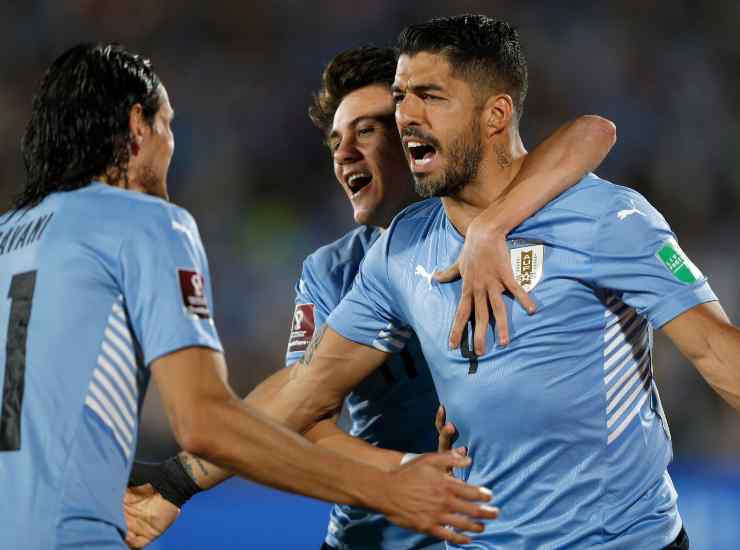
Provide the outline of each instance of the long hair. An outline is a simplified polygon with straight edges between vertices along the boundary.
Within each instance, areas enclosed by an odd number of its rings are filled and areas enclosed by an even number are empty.
[[[26,128],[21,145],[26,172],[26,186],[16,199],[14,206],[18,209],[34,206],[50,193],[77,189],[88,185],[94,177],[110,172],[127,181],[127,171],[132,139],[129,128],[130,110],[136,104],[141,104],[144,119],[151,124],[160,105],[159,80],[148,59],[127,51],[120,44],[80,44],[66,51],[54,61],[46,72],[33,101],[31,118]]]

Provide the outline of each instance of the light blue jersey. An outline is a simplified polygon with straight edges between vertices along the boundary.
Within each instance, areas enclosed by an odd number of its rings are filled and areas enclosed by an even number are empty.
[[[186,211],[155,198],[94,182],[81,190],[51,194],[36,208],[0,216],[0,370],[3,386],[0,433],[0,549],[41,550],[64,548],[124,549],[125,528],[122,502],[135,448],[139,412],[149,378],[148,366],[157,358],[184,347],[201,346],[222,350],[208,307],[211,300],[207,262],[195,223]]]
[[[394,354],[380,370],[372,374],[348,395],[345,404],[351,421],[350,434],[382,448],[419,453],[436,451],[438,439],[433,417],[439,404],[428,367],[421,353],[418,340],[404,324],[388,323],[379,332],[376,346]],[[334,242],[317,250],[305,260],[300,281],[296,287],[296,306],[286,360],[286,365],[292,365],[301,358],[315,330],[324,324],[332,311],[350,289],[363,257],[381,233],[377,228],[360,227]],[[339,550],[401,550],[442,548],[442,542],[395,526],[381,515],[344,505],[336,505],[332,508],[326,543]]]
[[[461,282],[439,285],[428,274],[451,263],[459,255],[464,240],[447,219],[440,199],[430,199],[405,209],[369,252],[351,290],[329,319],[327,324],[347,338],[371,346],[389,323],[409,325],[419,338],[442,401],[460,433],[459,444],[468,446],[474,465],[462,474],[468,482],[490,488],[502,514],[465,548],[506,550],[567,549],[659,550],[672,542],[682,526],[676,504],[677,496],[666,469],[672,457],[670,436],[652,374],[652,331],[692,307],[716,299],[704,277],[680,249],[664,218],[638,193],[589,175],[516,229],[509,240],[512,268],[539,308],[533,317],[507,297],[511,341],[507,348],[492,344],[494,335],[489,326],[487,354],[475,357],[470,323],[461,349],[448,350],[447,340],[460,295]]]

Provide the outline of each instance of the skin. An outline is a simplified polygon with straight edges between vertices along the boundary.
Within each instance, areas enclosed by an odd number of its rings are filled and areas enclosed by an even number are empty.
[[[469,114],[474,112],[479,122],[479,133],[484,152],[474,179],[454,194],[442,199],[448,217],[462,234],[466,234],[477,216],[501,198],[522,166],[525,152],[514,122],[513,101],[505,94],[492,95],[478,113],[472,89],[464,81],[454,78],[446,59],[440,56],[422,53],[413,57],[401,56],[393,89],[396,106],[396,119],[406,146],[409,137],[432,137],[440,146],[435,159],[420,170],[414,170],[413,159],[408,157],[415,178],[433,182],[444,182],[453,160],[446,152],[450,150],[449,145],[459,139],[471,121]],[[348,340],[329,328],[316,344],[309,365],[293,369],[289,383],[283,386],[275,401],[286,405],[283,413],[289,423],[297,425],[310,424],[325,410],[335,407],[356,384],[383,363],[386,357],[383,352]],[[704,377],[731,405],[740,411],[740,330],[731,324],[718,302],[712,302],[691,308],[665,325],[663,330],[695,366]],[[429,90],[433,87],[436,97],[429,97]]]
[[[394,105],[387,86],[379,84],[364,87],[350,93],[341,102],[335,114],[328,141],[328,145],[332,153],[334,171],[336,178],[352,205],[355,222],[360,225],[387,227],[392,219],[400,210],[418,199],[410,183],[409,172],[393,117]],[[368,173],[373,176],[371,182],[357,193],[352,192],[348,183],[348,176],[357,172]]]
[[[327,140],[332,155],[335,177],[350,201],[356,222],[386,227],[394,215],[408,204],[418,199],[411,185],[407,163],[393,119],[395,107],[389,88],[383,85],[372,85],[351,92],[341,102],[335,114]],[[462,272],[466,274],[465,282],[479,280],[479,284],[497,284],[499,300],[503,290],[512,290],[525,308],[534,307],[511,273],[505,237],[509,230],[600,163],[614,143],[614,129],[611,122],[592,116],[580,118],[563,126],[535,151],[532,164],[526,165],[520,181],[513,186],[515,202],[503,200],[491,206],[475,234],[483,244],[495,238],[496,254],[484,253],[486,261],[479,263],[463,254],[457,263],[440,275],[451,281]],[[329,418],[297,423],[309,440],[352,458],[389,470],[397,469],[403,453],[376,448],[339,430],[329,408]],[[151,490],[151,486],[129,489],[127,515],[132,547],[140,547],[154,539],[176,519],[179,510]],[[257,387],[244,401],[272,418],[289,424],[292,412],[290,402],[280,400],[281,390],[293,375],[292,370],[304,368],[311,359],[316,346],[314,342],[299,366],[280,370]],[[205,490],[232,476],[228,470],[209,463],[189,453],[180,453],[180,459],[196,483]],[[439,409],[436,422],[440,436],[439,451],[448,451],[452,446],[454,427],[444,419],[444,409]],[[349,188],[348,175],[364,171],[372,176],[371,183],[356,194]],[[486,309],[489,295],[494,296],[493,290],[485,295]],[[476,267],[484,275],[476,280]]]
[[[312,444],[294,432],[305,430],[308,426],[292,427],[293,431],[269,418],[235,396],[226,380],[226,365],[222,353],[202,348],[185,348],[157,359],[150,366],[177,440],[183,449],[237,474],[274,487],[330,501],[377,509],[398,524],[453,542],[464,542],[469,538],[453,531],[448,525],[464,531],[480,531],[483,526],[472,518],[496,518],[497,510],[472,503],[490,500],[490,493],[451,479],[445,472],[453,465],[467,466],[470,460],[453,453],[425,457],[391,473],[345,458],[334,452]],[[108,184],[167,198],[166,175],[174,149],[174,141],[170,127],[173,112],[165,90],[161,88],[159,109],[151,125],[143,117],[140,105],[134,105],[130,111],[129,125],[133,142],[126,180],[114,179],[112,170],[101,176]]]

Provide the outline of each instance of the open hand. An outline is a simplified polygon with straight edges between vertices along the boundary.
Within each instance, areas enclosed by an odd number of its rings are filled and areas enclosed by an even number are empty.
[[[151,484],[147,484],[129,487],[124,495],[124,513],[127,526],[126,544],[133,549],[139,549],[143,548],[152,542],[167,530],[178,517],[180,509],[162,497],[159,493],[155,491]]]
[[[490,319],[489,308],[493,313],[501,345],[507,345],[509,341],[509,334],[507,313],[502,294],[508,290],[529,314],[535,313],[536,306],[522,286],[516,281],[511,266],[510,253],[506,241],[506,234],[499,230],[484,218],[479,216],[472,221],[467,229],[465,241],[461,254],[455,263],[447,269],[435,273],[436,280],[443,284],[463,277],[461,296],[448,343],[452,349],[459,347],[467,323],[473,314],[475,320],[474,341],[474,350],[476,355],[484,355],[486,348],[486,335]]]
[[[464,468],[470,465],[470,459],[453,452],[443,454],[431,453],[422,456],[391,473],[392,481],[386,488],[385,506],[383,511],[391,521],[403,527],[410,528],[455,544],[468,544],[471,538],[455,530],[481,533],[484,528],[481,519],[496,519],[500,513],[498,509],[478,502],[488,502],[491,498],[491,492],[484,488],[472,486],[449,476],[446,472],[453,467]]]

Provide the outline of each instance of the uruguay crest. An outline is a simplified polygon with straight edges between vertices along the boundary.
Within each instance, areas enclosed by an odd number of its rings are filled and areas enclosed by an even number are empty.
[[[544,245],[540,244],[524,245],[520,241],[513,243],[514,247],[510,249],[510,256],[512,269],[517,282],[528,292],[532,290],[540,281],[543,275],[544,259]]]

